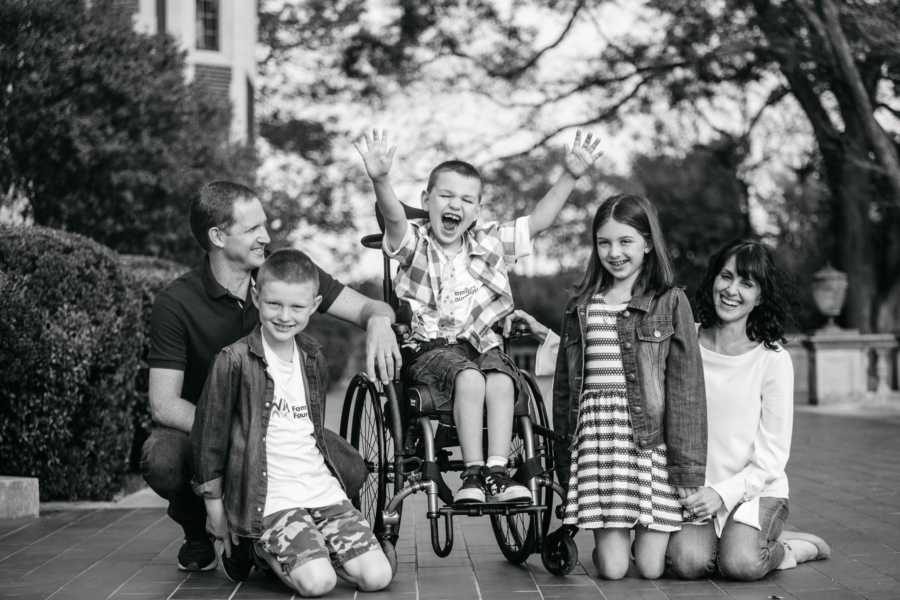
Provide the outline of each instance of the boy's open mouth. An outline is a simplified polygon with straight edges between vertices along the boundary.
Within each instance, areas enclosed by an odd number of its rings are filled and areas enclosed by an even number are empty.
[[[461,222],[461,217],[457,215],[453,214],[443,214],[441,217],[441,223],[443,228],[446,232],[451,233],[455,231]]]

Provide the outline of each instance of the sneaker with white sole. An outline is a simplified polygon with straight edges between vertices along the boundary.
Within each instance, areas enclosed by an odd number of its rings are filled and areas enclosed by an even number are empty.
[[[199,538],[195,539],[185,539],[178,553],[178,568],[183,571],[210,571],[217,567],[218,561],[213,543],[209,538]]]
[[[453,499],[455,504],[476,503],[485,503],[485,497],[483,471],[484,467],[480,465],[467,467],[461,476],[462,484],[455,494]]]
[[[494,466],[492,467],[486,467],[484,471],[484,487],[487,493],[487,497],[488,501],[495,502],[510,503],[515,502],[528,502],[532,499],[530,490],[510,477],[505,466]]]

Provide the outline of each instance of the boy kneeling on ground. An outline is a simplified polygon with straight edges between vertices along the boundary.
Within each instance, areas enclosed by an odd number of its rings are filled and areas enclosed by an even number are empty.
[[[191,436],[195,466],[195,490],[204,497],[208,517],[207,530],[224,545],[223,565],[230,580],[246,580],[252,564],[270,569],[292,589],[304,596],[320,596],[334,589],[338,573],[364,591],[382,590],[392,579],[391,566],[363,516],[350,503],[343,480],[325,443],[324,406],[326,363],[319,344],[303,332],[320,301],[317,269],[307,256],[298,250],[287,249],[274,252],[259,270],[252,298],[258,309],[260,325],[248,335],[218,352],[198,404]]]

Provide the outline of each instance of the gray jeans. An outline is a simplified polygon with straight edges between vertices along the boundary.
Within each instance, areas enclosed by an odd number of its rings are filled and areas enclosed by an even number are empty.
[[[684,579],[695,579],[712,576],[718,571],[722,576],[735,580],[750,581],[761,579],[780,564],[784,556],[784,547],[778,540],[789,512],[787,498],[760,497],[759,530],[734,520],[734,509],[730,514],[723,528],[720,539],[716,537],[715,526],[712,521],[697,525],[685,523],[680,531],[671,535],[666,555],[666,566],[671,575]]]
[[[159,495],[169,501],[168,515],[182,527],[187,539],[206,539],[207,535],[205,530],[206,512],[203,499],[194,493],[191,484],[193,465],[190,438],[187,433],[168,427],[154,426],[150,435],[143,445],[141,467],[143,476],[148,485]]]

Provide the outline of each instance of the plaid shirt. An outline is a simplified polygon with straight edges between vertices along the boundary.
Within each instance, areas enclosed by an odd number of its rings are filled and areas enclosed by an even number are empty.
[[[468,253],[468,271],[481,285],[473,296],[470,315],[457,339],[468,341],[475,349],[482,353],[501,344],[500,336],[491,330],[491,326],[511,312],[514,308],[507,270],[518,258],[529,255],[532,249],[530,233],[529,217],[520,217],[513,222],[501,224],[495,222],[476,224],[464,234],[463,241]],[[424,312],[434,315],[439,311],[437,299],[441,290],[439,249],[431,236],[430,225],[426,222],[409,222],[404,238],[396,250],[390,249],[385,236],[383,250],[387,256],[399,262],[399,268],[394,279],[395,291],[399,299],[408,301],[415,315]],[[428,339],[422,331],[418,331],[413,323],[413,335],[419,339]]]

